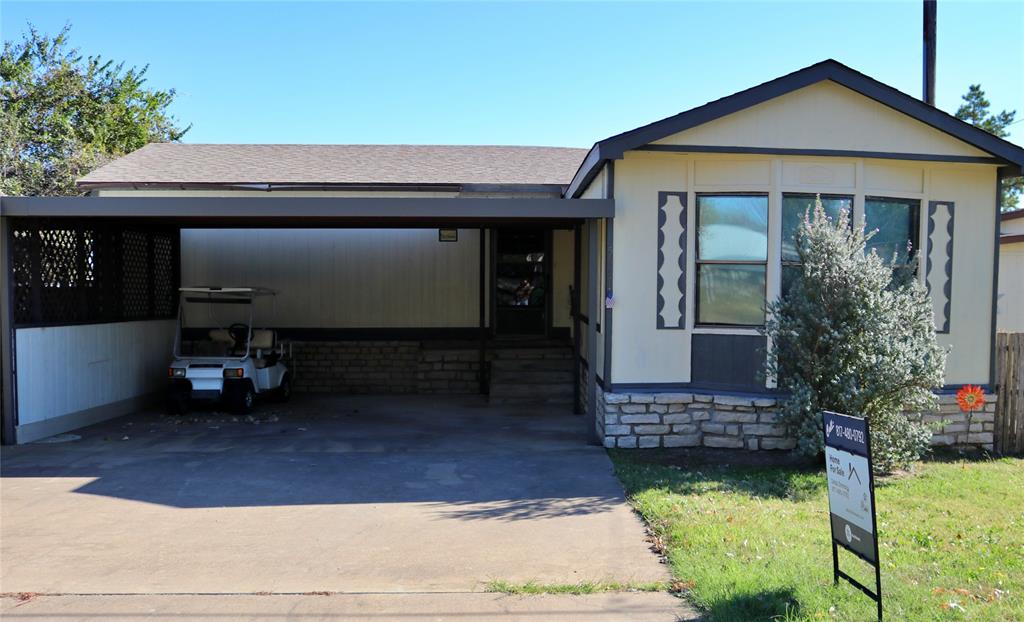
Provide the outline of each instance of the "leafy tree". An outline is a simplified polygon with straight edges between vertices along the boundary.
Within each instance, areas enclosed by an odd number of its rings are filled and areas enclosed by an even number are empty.
[[[1005,129],[1015,122],[1016,112],[1003,110],[997,114],[989,113],[990,103],[985,96],[984,92],[979,84],[969,85],[968,91],[962,98],[964,102],[955,113],[956,117],[1001,138],[1007,137],[1010,133]],[[1018,199],[1024,189],[1024,177],[1015,177],[1005,181],[1003,187],[1002,207],[1004,211],[1010,211],[1018,208]]]
[[[75,180],[101,164],[153,142],[177,141],[189,128],[181,129],[167,111],[175,96],[175,90],[155,90],[144,87],[146,69],[129,68],[92,56],[84,58],[68,45],[69,26],[52,38],[31,27],[20,42],[4,41],[0,64],[0,192],[9,195],[76,195]]]
[[[874,233],[865,234],[862,222],[851,228],[846,211],[832,223],[819,200],[797,229],[797,249],[802,266],[802,278],[797,279],[785,297],[768,305],[769,319],[764,330],[769,339],[767,370],[790,396],[783,402],[782,419],[796,435],[800,452],[817,456],[823,449],[821,410],[830,410],[866,418],[871,426],[874,464],[882,473],[906,466],[927,451],[931,433],[925,426],[910,419],[905,413],[929,411],[935,407],[933,388],[942,385],[946,353],[936,342],[932,306],[923,287],[902,262],[865,251],[865,244]]]

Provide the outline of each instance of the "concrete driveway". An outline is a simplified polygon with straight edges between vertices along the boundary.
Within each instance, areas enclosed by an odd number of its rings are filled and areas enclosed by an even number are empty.
[[[143,413],[79,431],[81,440],[4,448],[2,460],[2,527],[0,545],[0,591],[61,595],[137,595],[141,600],[185,594],[244,595],[473,593],[496,603],[497,594],[481,594],[489,581],[568,583],[591,581],[639,583],[667,580],[666,568],[647,547],[643,526],[628,507],[604,450],[586,445],[582,417],[513,406],[490,407],[479,398],[333,397],[301,397],[286,405],[265,405],[247,419],[204,410],[182,419]],[[7,602],[5,616],[43,606],[46,598],[14,608]],[[652,601],[653,593],[636,605],[676,607],[680,601]]]

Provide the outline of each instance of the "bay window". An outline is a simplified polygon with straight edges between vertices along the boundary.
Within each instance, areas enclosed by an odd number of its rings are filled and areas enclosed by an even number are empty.
[[[768,218],[768,198],[766,194],[697,194],[696,303],[696,323],[703,325],[744,326],[763,326],[766,285]]]

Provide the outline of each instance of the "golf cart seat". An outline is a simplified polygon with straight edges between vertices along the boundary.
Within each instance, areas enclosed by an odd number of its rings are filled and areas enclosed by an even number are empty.
[[[271,329],[253,329],[252,333],[251,348],[254,349],[271,350],[276,344],[276,332]]]
[[[262,352],[262,356],[254,359],[254,363],[257,368],[262,368],[275,365],[280,357],[280,353],[272,349],[277,345],[276,335],[276,331],[269,329],[254,329],[252,335],[251,348],[254,352],[258,350]]]

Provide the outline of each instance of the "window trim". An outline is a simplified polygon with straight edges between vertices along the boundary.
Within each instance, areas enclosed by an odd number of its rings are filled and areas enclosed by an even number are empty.
[[[768,272],[768,260],[771,244],[767,238],[770,233],[770,213],[771,209],[770,192],[758,191],[739,191],[734,192],[720,191],[716,192],[694,192],[694,262],[694,329],[709,328],[718,328],[742,330],[755,330],[764,326],[768,314],[763,315],[761,323],[755,324],[743,324],[719,322],[700,322],[700,268],[702,264],[715,265],[746,265],[763,266],[765,275],[762,291],[762,300],[767,304]],[[700,255],[700,220],[701,212],[700,201],[702,197],[716,197],[761,197],[765,198],[766,222],[766,244],[765,257],[764,261],[746,260],[701,260]]]

